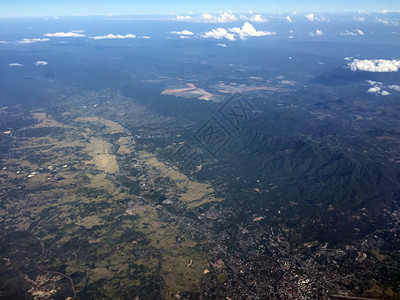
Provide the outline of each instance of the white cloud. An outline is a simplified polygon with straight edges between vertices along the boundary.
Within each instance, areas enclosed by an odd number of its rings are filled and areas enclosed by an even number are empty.
[[[220,13],[219,15],[216,15],[205,13],[197,17],[187,16],[178,15],[176,16],[176,20],[181,21],[189,21],[201,23],[225,23],[234,22],[238,20],[239,18],[230,11],[224,13]]]
[[[373,93],[373,94],[385,96],[390,95],[390,92],[383,90],[385,87],[382,82],[373,81],[369,80],[366,80],[372,87],[367,90],[367,93]],[[396,88],[398,87],[399,89],[397,90],[400,90],[400,86],[395,86]],[[388,86],[388,88],[391,88],[393,86]]]
[[[222,28],[216,28],[218,29],[213,29],[210,31],[207,32],[202,36],[206,38],[211,38],[220,39],[225,38],[231,41],[235,41],[236,40],[234,34],[230,33],[227,32],[226,29]]]
[[[263,17],[259,14],[254,14],[256,15],[251,16],[250,20],[254,22],[259,23],[268,22],[268,19],[267,19]]]
[[[240,38],[240,39],[245,40],[247,36],[248,37],[255,37],[264,36],[275,35],[276,33],[277,32],[261,31],[257,31],[249,22],[245,22],[241,29],[238,27],[230,28],[229,31],[237,34]]]
[[[345,57],[344,60],[349,61],[353,58],[351,57]]]
[[[376,86],[370,88],[366,91],[369,93],[376,93],[380,92],[380,87]]]
[[[76,32],[77,31],[73,31],[69,32],[63,32],[47,33],[43,35],[46,37],[73,37],[75,38],[79,37],[83,37],[87,36],[81,33],[80,32],[82,31]]]
[[[136,38],[136,35],[130,34],[123,35],[117,34],[118,35],[111,34],[107,34],[109,35],[102,36],[98,36],[90,37],[90,38],[95,40],[112,39],[121,39]]]
[[[315,16],[313,13],[309,13],[311,14],[306,15],[306,18],[310,21],[312,22],[317,21],[321,21],[319,22],[326,21],[330,21],[327,18],[322,16],[320,17]]]
[[[13,67],[17,67],[24,66],[22,64],[18,63],[10,63],[9,66]]]
[[[294,37],[295,36],[291,35],[287,37],[290,39],[293,39]]]
[[[381,13],[384,14],[392,13],[396,13],[400,12],[400,10],[389,10],[385,9],[387,10],[382,10]]]
[[[224,47],[229,47],[225,44],[217,44],[217,46]],[[399,88],[400,88],[400,87],[399,86]]]
[[[378,59],[374,59],[370,60],[366,59],[365,60],[353,59],[355,60],[347,65],[350,67],[351,71],[356,71],[377,72],[396,72],[399,70],[400,66],[400,60],[396,60],[394,59],[390,60]]]
[[[384,19],[378,19],[377,21],[385,25],[389,25],[389,21]]]
[[[367,81],[370,85],[374,86],[375,85],[379,86],[383,86],[383,83],[381,82],[369,80],[366,80],[366,83]]]
[[[364,35],[364,32],[362,30],[358,29],[357,29],[353,31],[346,30],[341,32],[340,35],[345,36],[360,36]]]
[[[44,61],[36,61],[35,64],[37,66],[43,66],[48,65],[48,62]]]
[[[192,19],[192,17],[190,16],[185,16],[177,15],[176,18],[178,21],[191,21]]]
[[[206,38],[210,38],[220,39],[225,38],[231,41],[235,41],[236,40],[235,35],[238,35],[240,39],[244,40],[248,37],[254,37],[267,36],[276,34],[275,32],[263,31],[257,31],[249,22],[245,22],[241,28],[238,27],[230,28],[227,30],[223,28],[212,29],[212,30],[207,32],[202,36]]]
[[[7,44],[11,42],[4,41],[0,41],[0,44]]]
[[[250,13],[250,16],[242,15],[240,15],[240,19],[242,20],[246,20],[251,21],[257,23],[261,23],[268,22],[268,19],[261,16],[261,14],[257,14],[253,15],[254,14]]]
[[[185,30],[181,31],[172,31],[171,34],[174,34],[186,36],[193,35],[194,33],[188,30]]]
[[[314,32],[316,33],[311,32],[310,31],[309,36],[313,37],[316,36],[322,36],[323,34],[324,33],[320,30],[318,29]]]
[[[377,22],[381,23],[387,26],[400,26],[400,22],[396,21],[389,20],[385,19],[377,19]]]
[[[142,36],[138,38],[146,39],[150,39],[152,37],[148,36]]]
[[[398,91],[400,91],[400,85],[389,85],[388,88]]]
[[[28,39],[26,38],[18,42],[21,44],[29,44],[38,42],[42,42],[49,41],[49,39],[47,38],[38,38]]]
[[[238,20],[238,17],[231,13],[232,12],[229,12],[225,13],[220,13],[220,16],[216,16],[211,14],[206,13],[201,15],[197,20],[198,22],[209,23],[223,23],[234,22]]]
[[[311,13],[307,15],[306,14],[307,19],[312,22],[314,21],[314,15],[315,14]]]
[[[287,16],[286,19],[287,22],[292,23],[293,21],[290,16]]]
[[[340,31],[340,35],[345,36],[357,36],[357,33],[346,30],[341,32]]]

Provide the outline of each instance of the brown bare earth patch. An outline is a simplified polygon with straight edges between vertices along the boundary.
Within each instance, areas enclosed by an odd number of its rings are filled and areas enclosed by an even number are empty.
[[[186,88],[166,89],[160,94],[165,95],[172,95],[189,98],[194,97],[192,98],[197,98],[201,100],[212,100],[214,95],[210,93],[201,88],[197,87],[192,83],[189,83],[185,85],[188,87]]]

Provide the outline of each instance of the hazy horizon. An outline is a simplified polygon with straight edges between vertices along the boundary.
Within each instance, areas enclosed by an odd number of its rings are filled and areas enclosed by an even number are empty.
[[[255,0],[247,1],[244,3],[234,3],[226,1],[204,1],[197,3],[190,3],[180,0],[170,1],[167,3],[163,1],[151,1],[136,3],[123,0],[111,1],[79,1],[75,0],[67,2],[47,1],[34,1],[30,2],[22,0],[13,1],[6,0],[1,3],[1,7],[0,18],[13,17],[74,16],[113,15],[137,15],[135,14],[156,15],[191,14],[216,13],[231,11],[238,13],[245,13],[252,11],[255,13],[289,13],[293,12],[304,13],[316,12],[320,13],[345,12],[366,12],[399,11],[400,7],[398,2],[390,0],[380,1],[323,1],[319,2],[313,1],[302,1],[301,3],[291,0],[280,1],[271,3]]]

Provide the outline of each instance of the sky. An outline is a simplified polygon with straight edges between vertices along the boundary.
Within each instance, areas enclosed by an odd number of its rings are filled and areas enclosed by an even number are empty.
[[[303,12],[333,12],[366,11],[400,10],[400,0],[245,0],[203,0],[199,1],[181,0],[149,0],[145,1],[125,0],[23,0],[0,0],[0,17],[23,17],[46,16],[66,16],[89,15],[126,15],[145,14],[149,15],[162,14],[195,14],[224,12],[230,10],[236,13],[242,13],[250,11],[261,13],[292,12],[292,11]]]

